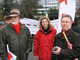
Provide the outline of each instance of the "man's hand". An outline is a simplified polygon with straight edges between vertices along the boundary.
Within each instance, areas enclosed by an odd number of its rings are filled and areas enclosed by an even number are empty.
[[[59,55],[59,54],[61,50],[61,48],[57,46],[56,45],[57,50],[56,51],[52,51],[54,54]]]
[[[37,60],[37,56],[34,56],[34,60]]]
[[[27,52],[28,53],[29,53],[28,49]]]

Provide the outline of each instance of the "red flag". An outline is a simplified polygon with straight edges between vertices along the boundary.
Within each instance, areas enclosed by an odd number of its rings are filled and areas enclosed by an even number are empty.
[[[69,42],[67,42],[69,50],[70,49],[71,51],[72,47],[72,44]]]
[[[11,60],[12,56],[8,51],[8,56],[9,60]]]
[[[11,52],[9,50],[8,44],[7,46],[8,58],[10,60],[16,60],[16,56]]]
[[[64,1],[65,1],[65,5],[67,5],[67,0],[60,0],[60,4],[61,3]]]
[[[67,45],[68,43],[68,48],[71,50],[73,46],[68,40]],[[75,60],[78,60],[78,58],[75,58]]]

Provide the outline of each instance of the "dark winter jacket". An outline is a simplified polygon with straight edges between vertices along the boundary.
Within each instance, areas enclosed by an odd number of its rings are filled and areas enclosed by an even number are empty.
[[[68,39],[73,46],[73,49],[71,50],[68,49],[68,46],[66,41],[64,37],[63,38],[61,33],[57,34],[55,38],[55,42],[54,45],[57,46],[61,47],[61,50],[59,55],[52,54],[52,60],[74,60],[74,58],[79,58],[79,60],[80,60],[80,35],[72,30],[71,28],[67,34],[66,34]]]
[[[80,28],[77,24],[73,24],[72,27],[72,29],[76,32],[80,34]]]
[[[74,22],[72,25],[72,27],[73,31],[74,31],[80,34],[80,27],[78,25],[78,20],[76,16]]]
[[[2,59],[3,60],[8,60],[7,48],[6,45],[8,44],[9,45],[9,49],[13,54],[17,56],[17,59],[15,60],[27,60],[28,56],[27,50],[30,51],[31,51],[31,46],[30,33],[28,28],[21,24],[20,30],[20,34],[18,35],[14,28],[10,23],[9,25],[7,25],[1,28],[0,31],[0,56]]]

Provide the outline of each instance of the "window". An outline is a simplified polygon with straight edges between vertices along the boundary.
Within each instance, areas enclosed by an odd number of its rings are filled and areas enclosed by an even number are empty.
[[[57,3],[53,3],[53,5],[57,5]]]

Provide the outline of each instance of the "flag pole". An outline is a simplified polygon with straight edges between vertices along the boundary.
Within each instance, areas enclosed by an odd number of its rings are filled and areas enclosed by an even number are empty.
[[[67,42],[68,46],[69,47],[71,47],[68,49],[72,49],[72,45],[69,41],[64,31],[63,34]],[[78,58],[75,58],[75,60],[78,60]]]
[[[64,31],[63,34],[67,42],[69,42],[67,37]]]

